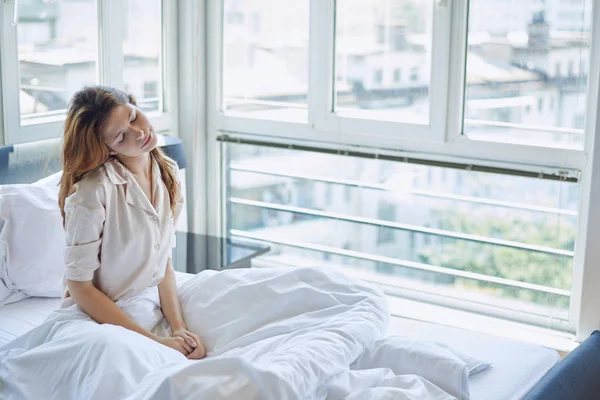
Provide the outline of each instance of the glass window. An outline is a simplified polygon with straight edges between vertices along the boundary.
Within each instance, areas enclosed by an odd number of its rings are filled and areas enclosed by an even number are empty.
[[[83,86],[96,84],[98,80],[98,44],[97,5],[95,0],[56,0],[54,1],[17,1],[18,28],[17,33],[20,74],[20,88],[19,95],[21,116],[25,118],[45,115],[60,114],[65,111],[72,94]]]
[[[244,1],[224,0],[223,33],[223,109],[228,114],[241,114],[246,117],[305,122],[307,118],[309,17],[309,0],[290,1],[250,0]]]
[[[419,68],[414,67],[412,68],[411,69],[410,80],[414,82],[419,80]]]
[[[369,159],[229,143],[224,144],[228,162],[225,185],[227,189],[226,230],[273,240],[273,250],[264,257],[282,264],[305,265],[324,259],[323,252],[328,253],[326,267],[336,265],[384,277],[387,284],[431,295],[441,295],[440,304],[446,304],[449,297],[521,313],[568,320],[573,256],[577,228],[578,184],[573,183]],[[406,264],[447,268],[447,273],[405,266]],[[353,197],[331,194],[352,184]],[[357,252],[357,258],[335,254],[344,247]],[[370,256],[384,256],[396,260],[398,264],[373,261]],[[276,209],[286,205],[302,209],[294,212]],[[351,221],[356,217],[366,219],[369,223]],[[431,176],[445,179],[416,179]],[[404,228],[392,227],[388,224],[401,224]],[[276,244],[278,240],[295,245]]]
[[[496,2],[496,7],[489,7],[488,2],[481,0],[470,0],[469,12],[466,79],[463,134],[473,139],[571,149],[583,149],[583,130],[575,126],[575,115],[585,114],[587,81],[588,72],[585,67],[589,54],[592,0],[581,1],[576,5],[564,5],[560,2],[548,2],[536,8],[515,6],[514,2]],[[551,112],[527,112],[537,100],[545,97],[556,98],[556,108]],[[503,13],[502,7],[518,15],[514,22],[501,18],[492,18],[491,13]],[[560,18],[562,8],[569,8],[569,19]]]
[[[375,70],[374,75],[374,83],[379,84],[381,84],[383,80],[383,71],[381,70]]]
[[[162,4],[161,0],[128,0],[124,1],[125,14],[123,32],[124,33],[123,48],[124,63],[123,78],[124,88],[135,96],[139,107],[146,112],[154,112],[163,110],[162,46]]]
[[[417,0],[394,1],[384,0],[338,0],[336,4],[336,60],[335,64],[337,81],[335,107],[338,112],[351,112],[361,110],[368,110],[367,114],[361,113],[361,117],[402,122],[425,124],[429,122],[429,98],[432,46],[433,2]],[[400,83],[400,73],[394,73],[394,79],[373,79],[379,70],[386,68],[391,71],[410,70],[410,79]]]
[[[573,61],[569,61],[568,64],[568,76],[570,77],[574,75],[574,63]]]

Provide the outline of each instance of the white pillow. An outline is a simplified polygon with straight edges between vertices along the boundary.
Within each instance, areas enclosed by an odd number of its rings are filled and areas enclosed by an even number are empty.
[[[373,342],[357,359],[350,367],[355,370],[367,369],[374,365],[392,370],[397,375],[405,375],[412,374],[422,377],[458,399],[470,399],[469,377],[487,368],[491,364],[456,351],[447,346],[423,340],[415,340],[400,336],[388,336]]]
[[[17,301],[24,297],[61,297],[65,264],[64,259],[65,239],[62,219],[58,205],[58,185],[61,176],[60,172],[32,184],[6,185],[0,186],[0,217],[4,222],[0,235],[0,255],[4,261],[0,263],[0,306]]]

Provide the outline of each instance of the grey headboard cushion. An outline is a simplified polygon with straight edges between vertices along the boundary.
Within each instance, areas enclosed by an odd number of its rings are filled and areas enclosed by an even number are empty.
[[[8,146],[0,147],[0,185],[6,184],[27,183],[31,183],[61,170],[60,155],[61,151],[62,139],[47,140]]]
[[[0,185],[6,184],[31,183],[60,171],[62,168],[60,160],[62,143],[62,139],[50,139],[52,140],[39,141],[23,144],[0,147]],[[163,134],[157,134],[158,145],[166,154],[177,162],[180,169],[186,168],[186,162],[181,139]]]

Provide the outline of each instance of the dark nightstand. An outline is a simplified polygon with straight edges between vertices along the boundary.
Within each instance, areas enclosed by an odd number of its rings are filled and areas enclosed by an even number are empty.
[[[221,270],[235,268],[250,268],[252,259],[268,252],[270,248],[268,245],[252,242],[239,238],[225,238],[185,232],[176,232],[177,241],[177,245],[173,252],[173,266],[176,271],[192,273],[197,273],[206,269],[217,270]]]

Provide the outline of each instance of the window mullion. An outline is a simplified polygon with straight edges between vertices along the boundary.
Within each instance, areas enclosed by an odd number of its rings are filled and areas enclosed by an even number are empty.
[[[446,140],[451,142],[459,139],[462,134],[462,130],[464,99],[464,87],[466,79],[465,73],[466,69],[467,34],[468,12],[468,2],[458,1],[452,2],[452,14],[450,35],[451,39],[450,46],[450,52],[448,80],[447,108]]]
[[[595,2],[593,8],[592,32],[590,50],[590,60],[589,79],[587,92],[586,125],[585,129],[586,135],[585,147],[588,160],[582,172],[579,207],[579,226],[576,241],[576,251],[573,265],[572,294],[570,314],[573,324],[577,326],[577,340],[583,340],[594,330],[598,329],[600,320],[600,309],[597,305],[600,301],[600,292],[597,287],[600,280],[600,269],[597,264],[600,254],[600,247],[596,245],[600,232],[600,226],[597,222],[600,218],[600,209],[597,205],[600,200],[600,172],[597,167],[600,162],[600,120],[597,116],[599,111],[600,103],[598,97],[600,93],[600,9]]]
[[[14,21],[14,7],[17,7],[16,2],[9,3],[3,2],[0,5],[0,16],[1,20],[0,29],[1,33],[0,38],[0,68],[1,66],[0,75],[2,81],[0,85],[2,98],[2,111],[3,117],[0,121],[3,125],[4,135],[3,139],[9,144],[19,143],[20,115],[20,98],[19,94],[20,84],[19,64],[17,46],[17,30],[16,21]]]
[[[433,27],[432,54],[430,78],[430,114],[431,139],[438,141],[444,141],[446,136],[448,103],[451,98],[448,97],[449,89],[449,82],[450,50],[451,42],[450,38],[451,28],[451,7],[449,4],[443,5],[437,2],[434,8]],[[460,2],[451,2],[451,4]]]
[[[335,0],[311,0],[310,4],[309,60],[309,91],[308,95],[309,125],[313,128],[321,129],[325,120],[332,112],[334,85],[334,64],[335,4]]]
[[[119,88],[123,88],[123,75],[124,61],[123,57],[124,13],[124,2],[121,0],[98,0],[99,30],[99,80],[101,84]]]

